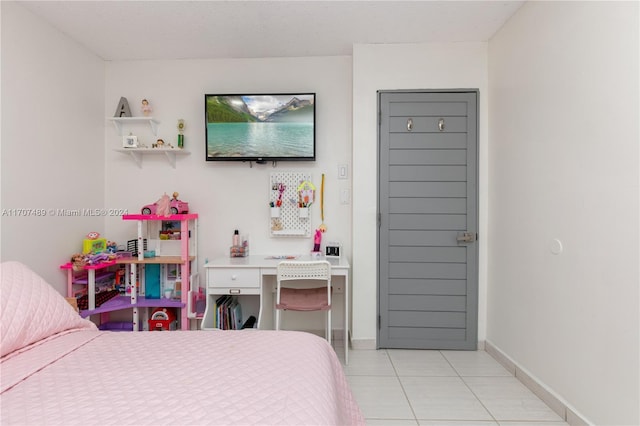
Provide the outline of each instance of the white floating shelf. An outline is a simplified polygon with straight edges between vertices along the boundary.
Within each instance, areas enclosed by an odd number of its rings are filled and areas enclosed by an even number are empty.
[[[112,121],[117,131],[120,136],[124,136],[123,128],[123,124],[132,123],[143,123],[147,122],[149,124],[154,135],[157,136],[159,122],[152,117],[109,117],[108,120]]]
[[[149,148],[117,148],[116,151],[131,155],[134,160],[139,167],[142,168],[142,158],[144,154],[164,154],[171,165],[174,169],[176,166],[176,155],[190,155],[190,152],[183,149]]]

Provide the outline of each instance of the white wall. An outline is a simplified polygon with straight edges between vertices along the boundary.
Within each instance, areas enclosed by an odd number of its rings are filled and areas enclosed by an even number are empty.
[[[144,156],[142,168],[138,168],[130,157],[114,150],[123,145],[111,123],[105,129],[104,156],[106,160],[106,207],[128,209],[130,213],[137,213],[143,205],[156,201],[164,193],[180,192],[180,198],[190,203],[191,211],[199,214],[199,270],[203,275],[205,259],[228,256],[234,229],[250,236],[250,253],[255,254],[307,254],[313,247],[313,237],[271,237],[269,212],[270,172],[297,171],[310,173],[319,193],[322,172],[325,174],[325,222],[328,229],[323,235],[323,245],[328,241],[341,241],[345,255],[351,256],[351,204],[339,204],[340,189],[351,189],[351,179],[338,180],[338,164],[347,164],[351,172],[351,57],[322,57],[318,58],[297,58],[111,62],[107,64],[105,108],[109,116],[113,115],[121,96],[126,97],[134,115],[140,115],[140,101],[148,97],[153,109],[153,116],[161,122],[158,137],[175,144],[177,133],[176,125],[179,118],[186,120],[185,147],[191,154],[177,159],[174,170],[163,156]],[[205,162],[205,148],[204,93],[288,93],[293,92],[316,92],[316,162],[279,162],[276,167],[238,162]],[[117,218],[107,218],[106,230],[110,238],[122,244],[136,236],[135,224]],[[135,134],[149,147],[155,140],[146,124],[134,129]],[[319,194],[312,208],[311,233],[321,224]]]
[[[27,264],[62,292],[66,277],[57,267],[69,260],[71,254],[80,250],[83,237],[90,231],[102,232],[104,220],[100,217],[63,217],[53,215],[51,209],[102,208],[104,201],[104,167],[103,146],[104,64],[102,60],[36,17],[16,3],[2,1],[0,5],[2,12],[2,165],[1,169],[2,187],[1,199],[2,217],[2,260],[17,260]],[[13,209],[38,209],[47,216],[15,216]]]
[[[412,89],[449,89],[466,88],[479,89],[479,235],[486,235],[487,225],[487,125],[488,119],[487,82],[487,43],[430,43],[426,44],[387,45],[355,45],[353,51],[353,163],[354,174],[353,185],[353,331],[353,340],[356,347],[375,347],[376,331],[377,287],[377,191],[378,142],[377,137],[377,90]],[[483,340],[485,335],[486,265],[486,238],[479,238],[479,339]]]
[[[638,269],[639,167],[638,2],[535,2],[525,4],[489,43],[490,107],[490,225],[487,339],[523,367],[590,422],[601,425],[639,424],[639,276]],[[556,256],[554,239],[561,241],[564,251]]]

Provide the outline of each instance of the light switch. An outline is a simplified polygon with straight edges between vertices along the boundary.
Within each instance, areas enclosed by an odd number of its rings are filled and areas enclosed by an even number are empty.
[[[339,164],[338,167],[338,179],[348,179],[348,164]]]
[[[340,194],[340,200],[341,204],[349,204],[350,202],[350,190],[348,189],[341,189]]]

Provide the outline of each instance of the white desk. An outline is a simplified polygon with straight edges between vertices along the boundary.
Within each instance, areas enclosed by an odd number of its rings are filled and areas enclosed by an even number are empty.
[[[273,321],[268,321],[266,317],[272,318],[273,305],[273,295],[277,264],[286,259],[273,259],[266,255],[250,255],[252,256],[234,258],[226,257],[218,258],[204,265],[206,277],[207,305],[202,323],[205,330],[213,315],[213,306],[217,297],[226,294],[241,296],[249,295],[258,296],[259,304],[257,323],[259,329],[273,329]],[[321,257],[331,263],[332,277],[344,277],[344,331],[345,363],[348,363],[349,329],[349,262],[344,258],[329,258]],[[298,256],[295,260],[313,260],[308,256]],[[243,316],[248,317],[243,308]],[[335,293],[335,284],[332,278]]]

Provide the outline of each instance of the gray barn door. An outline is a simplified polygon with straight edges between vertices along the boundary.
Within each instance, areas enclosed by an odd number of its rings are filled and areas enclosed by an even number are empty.
[[[379,227],[378,240],[379,272],[378,348],[458,349],[475,350],[477,346],[478,260],[477,242],[477,90],[461,91],[379,92]]]

